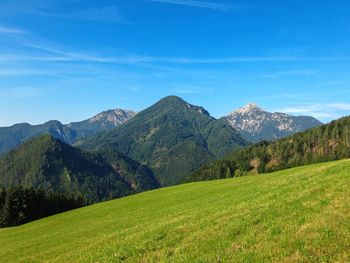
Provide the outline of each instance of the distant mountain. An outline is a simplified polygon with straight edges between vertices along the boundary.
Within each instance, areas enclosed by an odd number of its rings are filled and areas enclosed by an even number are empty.
[[[255,104],[249,104],[236,110],[227,116],[225,117],[233,128],[239,131],[242,135],[244,137],[250,141],[255,142],[266,140],[273,140],[289,136],[289,135],[322,125],[322,123],[313,117],[303,116],[293,116],[288,114],[275,112],[275,113],[268,112],[259,107]]]
[[[203,167],[190,176],[190,181],[198,181],[225,178],[245,175],[251,173],[255,174],[260,173],[272,172],[284,169],[291,168],[316,163],[350,158],[350,117],[345,117],[327,124],[293,135],[289,137],[270,142],[261,142],[236,151],[219,160],[215,161],[211,164]]]
[[[86,139],[77,144],[88,150],[109,149],[116,150],[152,168],[156,177],[162,186],[178,184],[182,182],[189,174],[203,165],[211,161],[247,144],[237,131],[230,126],[225,120],[216,120],[202,107],[192,105],[180,98],[174,96],[170,96],[161,100],[156,104],[141,112],[125,124],[113,129]]]
[[[58,121],[52,121],[39,125],[32,125],[25,123],[16,125],[9,127],[0,127],[0,154],[5,153],[15,148],[27,140],[36,136],[45,134],[49,134],[58,139],[71,145],[81,138],[93,135],[99,132],[114,128],[119,125],[124,123],[136,115],[135,111],[117,109],[103,112],[85,121],[72,123],[65,125]]]
[[[5,187],[20,186],[32,187],[49,191],[65,193],[81,193],[85,198],[91,202],[95,202],[123,196],[142,191],[158,188],[159,184],[153,175],[151,170],[137,162],[121,154],[114,151],[113,153],[106,152],[102,154],[96,153],[89,153],[71,146],[49,135],[43,135],[43,136],[35,138],[25,143],[18,148],[6,154],[0,158],[0,185]]]
[[[125,123],[132,118],[137,114],[135,111],[129,110],[116,109],[112,110],[105,111],[89,119],[79,122],[75,122],[65,125],[72,130],[76,131],[79,137],[85,137],[99,132],[117,127],[117,126]]]

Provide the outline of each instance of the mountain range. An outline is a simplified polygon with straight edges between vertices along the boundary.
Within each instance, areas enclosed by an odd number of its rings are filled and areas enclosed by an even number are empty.
[[[0,154],[5,153],[15,148],[29,139],[40,135],[49,134],[58,139],[71,145],[81,138],[93,135],[99,132],[113,128],[128,121],[128,120],[136,115],[136,112],[128,110],[116,109],[103,112],[89,119],[80,122],[76,122],[65,125],[58,121],[50,121],[40,125],[31,125],[27,123],[17,124],[10,127],[0,127]]]
[[[234,129],[224,120],[218,120],[212,117],[204,108],[190,104],[182,99],[174,96],[170,96],[161,100],[152,106],[140,112],[133,118],[126,123],[113,129],[82,140],[76,145],[88,150],[100,150],[109,149],[116,150],[148,166],[153,170],[156,177],[162,186],[172,185],[180,183],[191,173],[203,165],[236,149],[244,146],[249,143]]]
[[[240,132],[243,137],[252,142],[258,142],[264,140],[274,140],[286,137],[293,134],[315,127],[322,125],[322,123],[313,117],[305,116],[293,116],[285,113],[273,112],[275,113],[267,112],[255,104],[251,103],[232,112],[232,113],[225,117],[233,128]]]
[[[130,110],[115,109],[102,112],[93,117],[83,121],[70,123],[65,125],[58,121],[50,121],[40,125],[31,125],[27,123],[16,124],[10,127],[0,127],[0,155],[5,153],[15,148],[29,139],[44,134],[49,134],[58,139],[69,144],[73,144],[80,140],[94,135],[98,133],[112,129],[127,122],[138,114],[134,111]],[[322,123],[313,117],[303,116],[298,117],[282,113],[271,113],[266,111],[254,104],[249,104],[234,111],[221,119],[227,120],[232,127],[239,132],[242,137],[251,142],[258,142],[264,140],[274,140],[321,125]],[[203,112],[209,113],[202,107]]]
[[[189,175],[206,165],[246,146],[252,141],[275,139],[321,124],[316,119],[309,117],[295,117],[280,113],[269,113],[252,104],[237,110],[225,118],[215,119],[202,107],[191,104],[176,96],[170,96],[162,99],[150,107],[138,113],[131,111],[117,109],[103,112],[87,120],[64,125],[57,121],[51,121],[41,125],[18,124],[8,128],[0,128],[0,149],[2,153],[10,152],[0,157],[0,185],[8,186],[19,185],[32,186],[55,192],[81,192],[88,200],[95,202],[163,186],[175,185],[184,182]],[[226,172],[225,166],[222,171]]]

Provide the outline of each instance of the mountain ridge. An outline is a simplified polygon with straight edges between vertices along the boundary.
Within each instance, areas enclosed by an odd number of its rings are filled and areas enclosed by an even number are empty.
[[[250,103],[245,106],[235,110],[223,118],[227,120],[233,128],[237,130],[247,139],[253,142],[258,142],[264,140],[275,140],[315,127],[322,125],[322,123],[313,117],[307,116],[294,116],[286,113],[276,112],[268,112],[254,103]]]
[[[113,128],[126,122],[137,114],[131,110],[113,109],[115,110],[108,110],[100,113],[86,120],[64,124],[57,120],[53,120],[37,125],[32,125],[28,123],[21,123],[6,127],[0,127],[0,155],[10,151],[26,141],[27,140],[41,135],[48,134],[68,144],[72,144],[79,140],[80,138],[90,136],[99,132]]]
[[[97,150],[107,148],[112,148],[152,168],[157,178],[163,186],[177,184],[181,182],[189,172],[193,171],[202,165],[218,157],[222,156],[236,148],[246,145],[248,143],[224,120],[218,120],[210,116],[209,112],[202,107],[193,105],[178,97],[174,96],[167,96],[148,108],[140,112],[128,122],[111,130],[91,137],[77,143],[77,145],[89,150]]]

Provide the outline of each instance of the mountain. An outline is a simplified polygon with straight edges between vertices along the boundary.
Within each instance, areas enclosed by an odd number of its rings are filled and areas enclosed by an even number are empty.
[[[75,122],[65,125],[72,130],[76,131],[79,137],[85,137],[99,132],[117,127],[117,126],[125,123],[136,115],[137,113],[131,110],[114,109],[116,110],[111,110],[105,111],[89,119],[79,122]]]
[[[5,153],[15,148],[29,139],[42,134],[50,134],[54,137],[68,143],[72,143],[76,141],[76,132],[70,129],[58,121],[50,121],[41,125],[32,125],[25,123],[21,124],[17,124],[13,126],[9,127],[4,127],[0,128],[0,154]]]
[[[223,158],[203,167],[190,176],[189,181],[198,181],[225,178],[245,175],[251,173],[258,173],[271,172],[304,165],[322,162],[350,158],[350,117],[345,117],[327,124],[288,137],[271,142],[264,141],[256,144],[236,151]]]
[[[156,177],[162,186],[172,185],[180,183],[192,172],[207,163],[232,151],[247,144],[247,142],[224,120],[216,120],[202,107],[192,105],[180,98],[173,96],[168,96],[147,109],[139,113],[128,122],[114,129],[94,136],[81,141],[77,145],[89,150],[99,150],[111,149],[116,150],[152,168]]]
[[[255,104],[249,104],[236,110],[227,116],[225,117],[233,128],[237,129],[247,140],[254,142],[265,140],[273,140],[289,136],[289,135],[322,125],[322,123],[313,117],[303,116],[293,116],[288,114],[276,112],[274,113],[268,112],[259,107]]]
[[[64,193],[81,193],[85,198],[91,202],[95,202],[152,189],[160,187],[151,170],[144,166],[119,153],[89,153],[71,146],[49,135],[44,135],[28,141],[16,149],[6,154],[0,158],[0,185],[5,187],[20,186],[32,187],[49,191]]]
[[[9,127],[0,127],[0,154],[5,153],[15,148],[27,140],[36,136],[45,134],[49,134],[58,139],[71,145],[81,138],[93,135],[99,132],[113,128],[128,121],[130,119],[136,115],[134,111],[117,109],[103,112],[85,121],[72,123],[64,125],[58,121],[52,121],[39,125],[32,125],[25,123],[16,125]]]

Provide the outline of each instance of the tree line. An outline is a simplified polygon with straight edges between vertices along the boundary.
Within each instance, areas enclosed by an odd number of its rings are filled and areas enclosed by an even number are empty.
[[[0,227],[8,227],[17,226],[23,224],[42,218],[59,213],[78,208],[86,205],[86,202],[81,195],[68,194],[49,192],[39,189],[37,190],[32,187],[28,188],[21,186],[6,188],[0,186]]]

